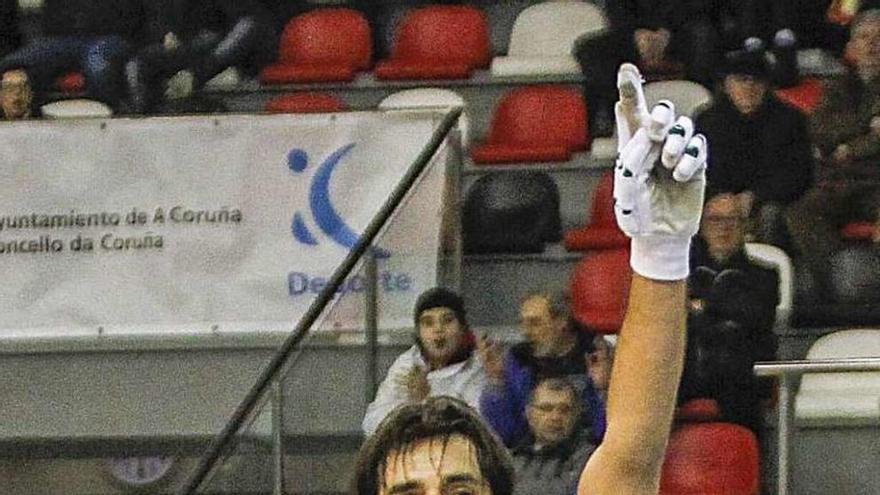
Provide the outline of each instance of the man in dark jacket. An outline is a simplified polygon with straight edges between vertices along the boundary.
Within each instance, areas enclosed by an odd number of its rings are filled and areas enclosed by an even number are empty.
[[[15,69],[25,69],[37,92],[51,90],[58,77],[70,72],[79,71],[83,73],[89,95],[114,107],[118,105],[123,97],[122,68],[129,51],[143,40],[145,25],[145,9],[150,8],[140,0],[45,0],[43,8],[43,36],[0,60],[0,73]]]
[[[607,387],[610,364],[609,352],[603,341],[584,331],[576,330],[571,323],[566,298],[561,294],[535,294],[526,298],[521,305],[521,323],[526,342],[514,345],[504,357],[497,346],[484,340],[478,343],[478,349],[484,364],[489,383],[483,392],[480,403],[481,413],[508,446],[515,445],[528,435],[526,407],[535,385],[543,379],[565,377],[578,388],[583,410],[583,427],[589,430],[593,439],[599,442],[605,433],[605,407],[601,395]]]
[[[739,51],[728,55],[724,89],[712,106],[700,115],[696,122],[697,129],[705,134],[713,148],[707,179],[707,194],[730,193],[743,195],[747,208],[756,220],[759,240],[771,244],[784,244],[786,238],[783,213],[788,205],[802,196],[812,183],[813,171],[813,160],[806,118],[797,110],[780,101],[772,92],[768,80],[769,68],[763,51]]]
[[[580,475],[595,446],[590,438],[582,434],[577,425],[581,409],[578,391],[570,382],[561,378],[543,380],[535,387],[528,404],[526,413],[530,435],[512,449],[516,480],[514,495],[530,495],[540,493],[546,495],[574,495]]]
[[[689,297],[690,311],[687,358],[679,398],[681,403],[693,398],[711,398],[718,401],[724,419],[746,426],[757,432],[761,431],[762,402],[771,399],[771,382],[754,378],[751,369],[755,362],[776,360],[777,340],[773,330],[778,295],[779,277],[777,271],[754,264],[746,255],[744,238],[746,218],[739,197],[729,194],[721,194],[710,199],[705,206],[700,233],[693,241],[691,256],[692,275],[689,280]]]
[[[0,58],[13,50],[18,48],[21,42],[20,32],[18,22],[19,18],[18,13],[18,0],[2,0],[0,3]]]

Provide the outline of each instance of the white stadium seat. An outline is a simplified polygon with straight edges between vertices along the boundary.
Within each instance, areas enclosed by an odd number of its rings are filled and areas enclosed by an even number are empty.
[[[41,108],[42,113],[45,118],[56,119],[62,119],[103,118],[110,118],[113,114],[112,109],[103,103],[97,101],[85,99],[71,99],[69,100],[62,100],[43,105]]]
[[[381,110],[420,109],[420,108],[441,107],[465,108],[465,101],[459,94],[451,90],[439,88],[416,88],[393,93],[381,101],[377,107]],[[462,144],[467,147],[469,126],[467,114],[463,112],[459,120],[459,129],[461,130]]]
[[[781,249],[771,245],[756,243],[747,243],[745,249],[747,257],[753,262],[766,268],[775,269],[779,276],[779,302],[776,308],[776,326],[787,326],[792,312],[794,285],[792,262],[788,255]]]
[[[856,373],[821,373],[804,375],[796,399],[796,416],[800,425],[850,426],[880,425],[880,372],[858,372]],[[819,338],[810,349],[807,355],[808,360],[841,358],[880,357],[880,329],[855,329],[839,331]]]
[[[497,57],[492,61],[491,74],[496,77],[581,74],[580,67],[572,53],[575,42],[581,37],[594,35],[604,32],[607,28],[608,23],[600,8],[589,3],[572,0],[558,0],[540,3],[523,10],[517,18],[512,30],[507,56]]]

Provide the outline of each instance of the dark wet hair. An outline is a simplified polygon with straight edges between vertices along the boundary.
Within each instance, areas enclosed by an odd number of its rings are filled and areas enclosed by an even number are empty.
[[[419,441],[427,439],[439,439],[446,443],[452,436],[459,435],[469,440],[475,448],[477,461],[482,475],[489,485],[493,495],[512,495],[514,477],[511,457],[501,442],[472,408],[462,401],[451,397],[440,396],[429,398],[419,403],[402,405],[391,412],[381,423],[376,431],[363,445],[358,456],[353,483],[350,491],[351,495],[375,495],[379,493],[390,453],[397,451],[404,454]]]

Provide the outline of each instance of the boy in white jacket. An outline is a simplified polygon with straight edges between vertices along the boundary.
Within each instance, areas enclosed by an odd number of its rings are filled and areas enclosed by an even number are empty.
[[[388,413],[401,404],[418,402],[429,396],[448,396],[460,399],[475,408],[479,408],[479,400],[487,379],[482,365],[474,352],[475,338],[467,323],[463,300],[459,295],[445,288],[432,288],[419,295],[414,311],[415,328],[415,344],[395,360],[379,388],[375,399],[368,407],[361,426],[367,436],[371,435]]]

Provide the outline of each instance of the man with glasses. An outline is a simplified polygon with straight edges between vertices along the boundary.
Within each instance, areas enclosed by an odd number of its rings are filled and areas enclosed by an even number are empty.
[[[515,495],[528,495],[540,493],[546,495],[571,495],[575,493],[580,475],[590,455],[596,449],[591,439],[586,436],[577,428],[581,407],[577,389],[563,377],[543,380],[535,387],[526,410],[530,435],[512,450],[516,478]]]
[[[28,76],[23,70],[13,70],[3,73],[2,80],[0,83],[0,108],[3,114],[3,120],[18,120],[31,118],[37,116],[32,106],[33,97],[33,93]]]
[[[748,427],[757,433],[762,431],[762,402],[769,401],[772,395],[772,382],[755,378],[751,370],[756,361],[773,361],[776,357],[777,339],[773,331],[778,294],[779,276],[775,270],[758,265],[748,258],[745,249],[745,226],[747,219],[740,195],[720,194],[707,201],[703,214],[700,232],[693,243],[691,255],[692,274],[689,279],[689,325],[688,350],[679,398],[681,404],[692,398],[712,398],[718,402],[724,420]]]
[[[576,386],[583,411],[583,428],[591,430],[591,436],[597,443],[601,440],[605,427],[604,403],[600,395],[606,389],[610,366],[607,347],[601,337],[597,338],[591,333],[575,327],[569,313],[567,301],[563,294],[540,293],[528,296],[520,306],[521,329],[526,341],[513,346],[506,355],[502,356],[498,346],[483,339],[478,346],[487,374],[489,382],[481,397],[481,413],[508,446],[516,445],[529,435],[525,408],[537,383],[543,379],[566,377]]]

